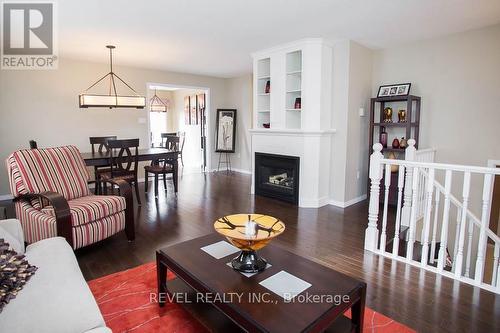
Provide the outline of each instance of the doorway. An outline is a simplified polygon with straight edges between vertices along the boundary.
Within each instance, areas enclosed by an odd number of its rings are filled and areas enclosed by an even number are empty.
[[[148,88],[149,130],[150,146],[154,147],[158,147],[162,145],[161,133],[167,133],[170,135],[178,135],[180,138],[182,153],[182,157],[179,164],[182,168],[182,174],[206,172],[210,163],[209,147],[210,143],[207,139],[209,135],[210,111],[210,88],[187,86],[168,84],[149,83]],[[155,109],[162,109],[162,107],[157,108],[150,105],[152,100],[158,101],[157,97],[167,105],[167,112],[154,112]]]

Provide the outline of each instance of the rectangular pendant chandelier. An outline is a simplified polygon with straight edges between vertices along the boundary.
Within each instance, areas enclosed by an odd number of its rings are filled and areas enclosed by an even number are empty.
[[[117,75],[113,71],[113,67],[112,50],[116,47],[111,45],[106,46],[110,51],[110,72],[101,78],[79,95],[79,107],[82,108],[96,107],[117,108],[132,108],[143,109],[146,104],[146,98],[140,95],[129,85]],[[107,78],[109,78],[109,94],[106,95],[88,92],[88,91]],[[116,80],[118,80],[131,90],[132,94],[130,95],[118,95],[116,87]]]

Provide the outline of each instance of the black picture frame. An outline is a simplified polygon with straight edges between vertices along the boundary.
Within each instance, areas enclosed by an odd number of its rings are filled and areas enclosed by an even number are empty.
[[[400,83],[398,84],[384,85],[380,86],[378,92],[377,97],[385,97],[404,96],[408,96],[410,92],[411,87],[411,83]]]
[[[216,133],[215,152],[235,153],[236,128],[236,119],[237,109],[217,109],[216,122]],[[232,124],[227,124],[229,119],[227,118],[232,118]],[[228,131],[228,125],[232,128],[230,134]]]

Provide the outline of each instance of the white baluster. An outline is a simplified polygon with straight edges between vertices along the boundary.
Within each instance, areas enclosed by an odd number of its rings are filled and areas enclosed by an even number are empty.
[[[482,198],[482,206],[481,223],[479,236],[477,258],[476,263],[475,276],[475,280],[476,284],[480,285],[482,283],[484,271],[484,265],[485,255],[487,243],[487,235],[486,233],[489,227],[490,198],[492,188],[493,176],[492,174],[485,174],[484,177],[483,193]]]
[[[401,225],[404,226],[409,227],[410,223],[411,208],[412,204],[411,199],[412,201],[412,189],[410,185],[413,183],[413,168],[406,168],[406,173],[405,184],[409,185],[404,187],[404,198],[402,212],[401,221]],[[416,150],[415,145],[416,141],[413,139],[408,139],[408,146],[405,150],[405,161],[415,161]]]
[[[455,262],[458,251],[459,239],[460,228],[461,216],[462,211],[461,211],[460,207],[457,206],[456,226],[455,231],[454,247],[453,258],[453,262]]]
[[[386,242],[386,232],[387,220],[388,210],[389,192],[391,176],[391,165],[386,163],[385,170],[384,180],[385,188],[384,202],[383,213],[382,226],[382,230],[379,249],[383,252],[385,252]]]
[[[398,256],[399,244],[400,241],[399,238],[402,210],[402,199],[404,183],[405,171],[405,167],[401,165],[399,168],[398,179],[398,196],[395,227],[395,233],[393,241],[393,247],[392,251],[394,256]]]
[[[448,242],[448,229],[449,221],[450,199],[450,195],[452,179],[452,170],[446,170],[445,179],[445,184],[443,212],[443,217],[441,225],[440,249],[438,255],[438,271],[442,272],[445,266],[445,264],[447,253],[446,251]]]
[[[463,197],[461,217],[460,224],[460,232],[459,237],[458,250],[456,258],[455,269],[455,275],[458,279],[462,273],[463,262],[464,256],[463,252],[465,241],[465,231],[467,214],[469,199],[470,186],[470,182],[471,174],[467,170],[464,174],[464,179],[462,195]]]
[[[368,226],[365,232],[365,250],[375,251],[377,249],[378,239],[378,229],[377,224],[378,220],[379,208],[380,183],[382,172],[382,165],[380,161],[383,157],[383,154],[381,153],[382,147],[381,143],[377,143],[372,146],[374,151],[370,157],[370,166],[369,175],[371,182],[370,195],[368,219]]]
[[[498,277],[499,261],[500,247],[498,243],[495,243],[493,259],[493,265],[492,280],[491,284],[495,287],[495,286],[499,286],[498,281],[499,280]]]
[[[413,260],[413,252],[415,237],[416,222],[417,208],[418,203],[417,200],[418,191],[419,171],[419,167],[413,167],[412,191],[412,197],[411,201],[412,203],[410,217],[409,237],[408,238],[406,258],[408,262],[409,261]]]
[[[473,222],[470,218],[468,221],[468,240],[467,251],[466,262],[465,277],[469,277],[470,272],[470,268],[472,251],[472,244],[474,225],[473,227]]]
[[[436,243],[437,227],[439,210],[440,196],[440,192],[438,188],[436,186],[435,191],[435,201],[434,212],[433,227],[431,245],[431,263],[435,263],[435,258],[436,252],[435,254],[436,247]]]
[[[422,250],[421,265],[426,266],[428,262],[429,252],[429,243],[430,225],[431,217],[432,201],[433,197],[432,196],[433,192],[435,173],[435,169],[429,168],[428,172],[426,188],[425,187],[426,193],[425,198],[426,198],[423,231]]]

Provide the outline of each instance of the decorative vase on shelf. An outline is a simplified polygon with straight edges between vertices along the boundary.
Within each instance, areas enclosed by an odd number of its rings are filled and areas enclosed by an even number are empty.
[[[398,121],[399,123],[403,123],[407,122],[406,117],[407,115],[406,110],[402,109],[401,108],[398,112]]]
[[[407,145],[407,140],[403,137],[402,137],[399,143],[399,147],[402,149],[403,149],[407,148],[408,144]]]
[[[385,127],[381,127],[381,131],[379,140],[383,147],[386,148],[387,148],[387,144],[388,136],[387,132],[385,131]]]
[[[400,143],[398,139],[396,138],[395,137],[392,143],[392,148],[396,149],[400,148]]]
[[[301,109],[301,98],[299,97],[298,96],[295,100],[294,107],[296,109]]]
[[[385,107],[383,111],[384,117],[383,122],[388,123],[392,123],[392,119],[393,109],[390,107]]]
[[[391,172],[397,172],[399,170],[399,166],[397,165],[391,165]],[[388,159],[397,159],[395,154],[393,153],[395,152],[390,152],[388,155]]]
[[[265,92],[266,94],[270,93],[270,82],[269,79],[266,83],[265,88]]]

